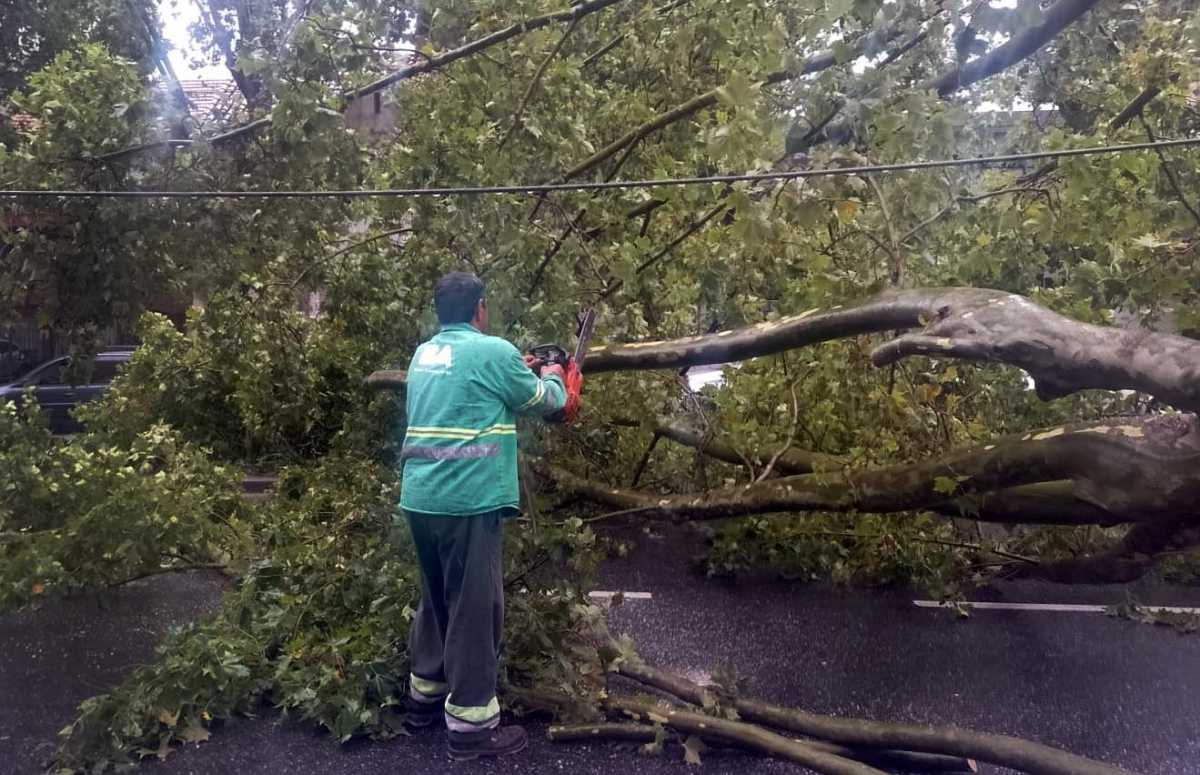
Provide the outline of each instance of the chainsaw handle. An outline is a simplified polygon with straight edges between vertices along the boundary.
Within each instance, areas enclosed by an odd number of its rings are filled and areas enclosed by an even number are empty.
[[[530,348],[526,356],[526,361],[535,372],[539,372],[542,367],[552,364],[559,365],[565,370],[571,359],[570,355],[559,345],[551,343],[543,344]]]

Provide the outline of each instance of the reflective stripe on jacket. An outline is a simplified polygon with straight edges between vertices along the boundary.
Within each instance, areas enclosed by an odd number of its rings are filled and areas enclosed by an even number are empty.
[[[401,507],[420,513],[466,516],[518,505],[516,414],[546,415],[564,407],[566,394],[560,377],[539,378],[526,365],[520,352],[505,339],[484,335],[467,323],[444,325],[438,334],[417,349],[408,367],[406,395],[407,427],[402,451],[403,467]]]

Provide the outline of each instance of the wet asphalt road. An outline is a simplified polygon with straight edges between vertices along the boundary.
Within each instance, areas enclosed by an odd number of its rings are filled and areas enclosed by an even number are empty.
[[[639,548],[629,559],[611,562],[602,573],[601,588],[651,592],[651,600],[629,600],[609,614],[613,632],[630,632],[649,661],[701,679],[727,662],[748,679],[747,694],[824,713],[911,722],[946,723],[1027,737],[1147,773],[1200,774],[1200,637],[1090,614],[986,611],[960,623],[944,612],[914,608],[906,593],[838,590],[768,582],[732,582],[699,578],[688,571],[687,558],[698,546],[691,535],[673,533],[660,538],[639,537]],[[149,658],[163,633],[216,605],[222,583],[218,576],[194,574],[145,580],[104,598],[103,609],[94,598],[53,603],[38,611],[0,617],[0,773],[32,773],[78,701],[114,683],[133,666]],[[656,759],[640,755],[632,746],[550,744],[541,725],[530,725],[531,746],[524,754],[501,761],[452,765],[445,760],[440,732],[383,743],[358,742],[341,747],[310,726],[280,720],[268,712],[261,719],[236,721],[214,731],[212,740],[143,766],[143,771],[165,775],[224,773],[309,775],[369,773],[688,773],[677,748]],[[1123,588],[1067,588],[1025,583],[978,594],[975,599],[1044,602],[1118,603],[1126,597]],[[709,752],[704,755],[704,774],[803,773],[800,767],[738,754]],[[1200,605],[1200,590],[1142,586],[1135,593],[1145,603]],[[1004,771],[981,765],[981,773]]]

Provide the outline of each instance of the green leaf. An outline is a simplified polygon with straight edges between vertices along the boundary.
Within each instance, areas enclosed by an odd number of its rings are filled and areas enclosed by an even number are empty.
[[[954,494],[958,489],[961,482],[968,477],[937,476],[934,480],[934,491],[939,494],[950,495]]]
[[[698,766],[702,764],[700,754],[707,749],[701,739],[695,735],[690,735],[683,745],[685,757],[685,763],[689,766]]]
[[[850,14],[854,8],[855,0],[825,0],[825,15],[827,19],[834,21]]]
[[[178,738],[185,742],[200,743],[209,740],[210,736],[210,732],[196,720],[192,720],[188,725],[178,732]]]

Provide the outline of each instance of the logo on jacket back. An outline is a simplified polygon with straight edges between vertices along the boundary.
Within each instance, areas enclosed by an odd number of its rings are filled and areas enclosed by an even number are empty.
[[[446,372],[452,367],[452,347],[448,344],[440,346],[432,343],[425,343],[418,348],[416,359],[417,370],[428,372]]]

